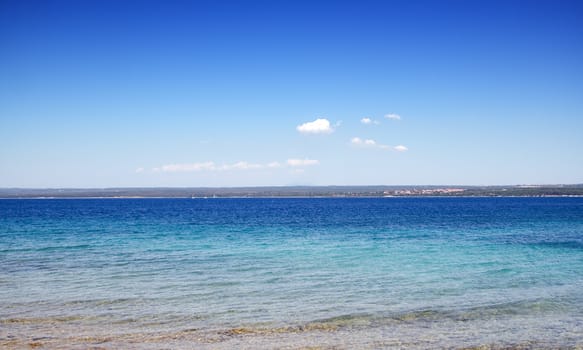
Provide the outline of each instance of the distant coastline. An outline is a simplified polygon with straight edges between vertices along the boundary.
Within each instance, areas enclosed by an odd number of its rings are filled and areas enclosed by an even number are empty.
[[[36,189],[28,188],[0,188],[0,198],[7,199],[27,198],[33,199],[90,198],[235,198],[301,198],[312,197],[316,198],[383,197],[578,197],[583,196],[583,184],[569,184],[567,185],[523,185],[501,186],[385,186],[303,186],[259,187],[220,187],[215,188],[205,187],[161,188],[77,188]]]

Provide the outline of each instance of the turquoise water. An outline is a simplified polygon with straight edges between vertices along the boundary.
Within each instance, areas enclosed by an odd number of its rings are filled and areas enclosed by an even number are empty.
[[[458,348],[476,346],[554,348],[583,346],[583,198],[383,198],[371,199],[143,199],[0,200],[0,345],[7,347],[34,346],[54,348],[82,348],[97,346],[108,348],[299,348],[313,346],[336,348]]]

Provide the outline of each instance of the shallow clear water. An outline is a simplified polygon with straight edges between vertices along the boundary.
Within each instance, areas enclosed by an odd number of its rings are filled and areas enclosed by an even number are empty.
[[[23,344],[52,347],[123,347],[220,348],[298,348],[312,346],[344,348],[508,346],[553,347],[575,347],[583,345],[583,198],[363,198],[355,199],[128,199],[34,200],[0,200],[0,345],[17,347]]]

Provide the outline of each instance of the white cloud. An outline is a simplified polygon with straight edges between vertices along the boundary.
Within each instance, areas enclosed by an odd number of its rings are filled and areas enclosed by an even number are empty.
[[[186,172],[201,171],[205,170],[210,171],[217,170],[217,167],[214,162],[204,162],[202,163],[194,163],[172,164],[164,165],[159,168],[155,168],[154,171],[173,172]]]
[[[221,166],[220,170],[242,170],[259,169],[264,167],[263,165],[259,164],[255,164],[242,161],[238,162],[230,165],[229,164]]]
[[[319,118],[314,121],[305,123],[300,125],[296,128],[300,133],[309,134],[328,134],[334,131],[332,127],[331,127],[330,123],[327,119]]]
[[[379,145],[375,140],[369,139],[364,139],[364,140],[358,137],[355,137],[350,140],[351,145],[352,144],[358,146],[365,146],[369,147],[382,146],[384,145]]]
[[[360,120],[360,121],[362,124],[369,125],[373,124],[377,125],[380,124],[379,121],[375,120],[370,119],[372,118],[365,117]]]
[[[287,165],[294,167],[309,166],[316,165],[320,164],[318,160],[308,159],[288,159],[287,161]]]
[[[278,162],[272,162],[266,165],[268,166],[266,167],[271,168],[281,168],[282,166],[282,164]]]
[[[305,159],[288,159],[285,164],[278,162],[272,162],[265,164],[250,163],[245,161],[240,161],[235,163],[218,165],[214,162],[211,161],[207,162],[191,163],[169,164],[158,167],[152,169],[153,172],[165,172],[169,173],[184,172],[216,171],[241,171],[261,169],[274,169],[288,167],[295,167],[293,168],[316,165],[319,164],[319,160]],[[140,172],[144,171],[144,168],[140,168],[135,171]]]
[[[386,150],[392,150],[390,149],[400,152],[404,152],[408,150],[407,146],[399,145],[392,147],[388,145],[382,144],[379,143],[374,140],[370,139],[362,139],[358,137],[354,137],[350,140],[350,144],[351,144],[357,147],[366,148],[376,148]]]
[[[171,172],[187,172],[210,171],[220,171],[239,170],[243,170],[260,169],[266,167],[261,164],[256,164],[243,161],[238,162],[231,164],[223,164],[219,166],[214,162],[210,161],[210,162],[193,163],[173,164],[163,165],[162,167],[153,169],[154,171]]]
[[[389,113],[391,114],[387,114],[386,113],[385,118],[392,120],[401,120],[401,116],[397,114],[393,113]]]
[[[142,167],[138,168],[135,170],[135,173],[140,173],[144,172],[145,169]]]

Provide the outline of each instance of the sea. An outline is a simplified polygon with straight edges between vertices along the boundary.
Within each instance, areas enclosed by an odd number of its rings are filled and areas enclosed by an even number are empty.
[[[0,199],[0,348],[73,349],[507,349],[583,349],[583,198],[243,198],[173,199]]]

